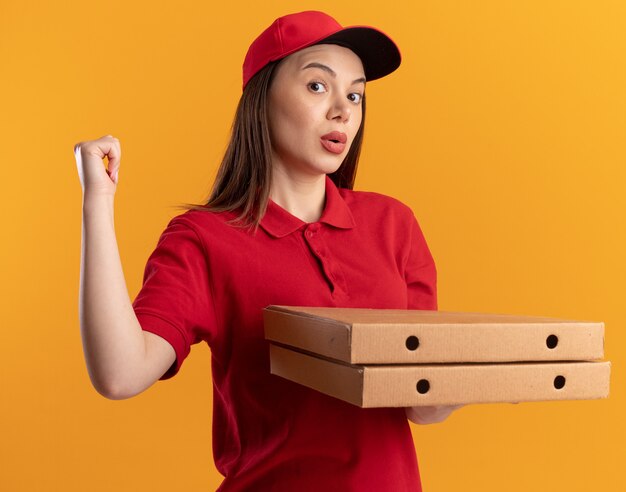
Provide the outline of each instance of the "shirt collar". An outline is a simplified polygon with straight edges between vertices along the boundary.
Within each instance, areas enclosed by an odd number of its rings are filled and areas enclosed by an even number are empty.
[[[334,183],[330,177],[326,174],[325,181],[325,195],[326,199],[325,206],[319,221],[338,228],[347,229],[353,228],[355,224],[351,211]],[[279,238],[286,236],[308,224],[278,205],[270,198],[268,201],[266,212],[260,222],[260,226],[270,235]]]

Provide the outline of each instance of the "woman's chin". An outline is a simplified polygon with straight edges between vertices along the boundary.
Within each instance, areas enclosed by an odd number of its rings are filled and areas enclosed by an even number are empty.
[[[320,171],[324,174],[331,174],[337,171],[340,167],[343,161],[343,157],[342,159],[337,161],[326,163],[322,163],[319,167]]]
[[[298,164],[287,165],[283,162],[279,167],[283,169],[287,174],[291,175],[298,174],[312,176],[318,176],[331,174],[337,171],[340,167],[344,159],[343,155],[341,158],[331,159],[320,159],[316,161],[302,162]]]

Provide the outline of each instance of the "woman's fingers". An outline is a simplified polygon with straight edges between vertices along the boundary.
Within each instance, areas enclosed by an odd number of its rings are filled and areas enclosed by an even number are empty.
[[[429,424],[442,422],[454,411],[466,405],[464,404],[459,404],[455,405],[420,406],[410,407],[406,408],[407,417],[412,421],[419,424]]]
[[[76,161],[80,182],[84,193],[91,192],[114,194],[118,180],[121,161],[121,146],[119,140],[111,135],[106,135],[95,140],[80,142],[74,146],[74,154]],[[103,165],[103,160],[106,156],[107,160],[106,169]]]

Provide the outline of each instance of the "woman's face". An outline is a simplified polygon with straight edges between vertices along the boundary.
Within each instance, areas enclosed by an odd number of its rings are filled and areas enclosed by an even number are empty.
[[[276,170],[304,179],[334,172],[338,169],[347,154],[362,121],[362,107],[361,102],[365,89],[364,70],[360,58],[349,49],[337,45],[324,44],[308,47],[287,57],[277,66],[269,93],[269,126],[272,145],[272,164]]]

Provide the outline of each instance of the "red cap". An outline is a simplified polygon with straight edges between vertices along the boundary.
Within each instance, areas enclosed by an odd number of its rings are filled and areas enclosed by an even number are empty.
[[[364,67],[366,80],[374,80],[382,77],[397,69],[401,61],[400,51],[394,42],[380,30],[367,26],[353,26],[343,27],[329,15],[319,11],[305,11],[279,17],[253,41],[248,50],[243,65],[243,89],[252,76],[270,62],[279,60],[299,50],[315,44],[327,43],[340,45],[349,48],[360,57]]]

